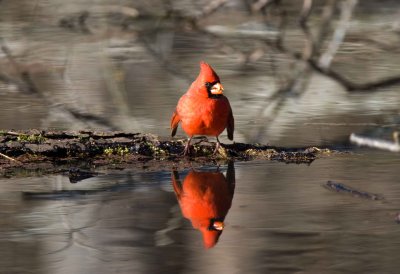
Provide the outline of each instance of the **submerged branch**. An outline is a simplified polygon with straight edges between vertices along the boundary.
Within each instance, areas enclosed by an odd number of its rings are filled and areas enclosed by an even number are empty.
[[[385,200],[383,196],[379,194],[369,193],[371,192],[362,191],[355,189],[349,186],[344,185],[344,184],[332,181],[329,180],[323,186],[330,190],[331,190],[335,191],[339,193],[350,194],[351,196],[372,200]]]

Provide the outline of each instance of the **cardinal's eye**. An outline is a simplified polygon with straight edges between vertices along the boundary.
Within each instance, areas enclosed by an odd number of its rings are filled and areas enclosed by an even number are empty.
[[[215,81],[213,82],[206,82],[205,85],[208,91],[212,91],[211,90],[215,84],[219,83],[219,81]]]

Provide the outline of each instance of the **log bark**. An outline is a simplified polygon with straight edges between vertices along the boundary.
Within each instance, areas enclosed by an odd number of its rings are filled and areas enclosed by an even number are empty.
[[[191,167],[195,165],[214,164],[222,163],[228,160],[236,160],[245,161],[258,159],[273,160],[289,163],[304,163],[309,164],[321,155],[336,152],[329,149],[312,147],[302,148],[287,148],[256,144],[235,143],[231,144],[222,144],[218,154],[212,155],[216,142],[211,142],[204,137],[192,140],[193,146],[189,157],[182,156],[186,139],[182,138],[164,138],[149,134],[133,133],[116,131],[110,132],[86,131],[76,131],[28,130],[26,131],[0,131],[0,176],[11,176],[19,174],[42,173],[57,173],[64,172],[81,174],[80,170],[92,170],[99,167],[116,169],[133,168],[156,170],[165,170],[174,167]]]

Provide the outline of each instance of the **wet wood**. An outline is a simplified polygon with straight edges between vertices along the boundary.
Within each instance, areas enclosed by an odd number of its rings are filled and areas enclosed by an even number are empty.
[[[384,197],[381,195],[358,190],[344,184],[332,181],[327,181],[325,185],[323,186],[330,190],[340,193],[348,194],[352,196],[371,200],[384,200]]]
[[[116,131],[110,132],[88,131],[51,131],[29,130],[27,131],[0,131],[0,153],[6,157],[0,157],[0,176],[12,176],[18,173],[45,173],[62,172],[71,173],[71,169],[91,170],[100,167],[117,169],[132,168],[138,168],[154,170],[163,170],[175,167],[187,167],[212,163],[216,164],[225,162],[229,160],[239,160],[244,161],[260,159],[281,161],[288,163],[304,163],[309,164],[319,156],[334,153],[332,150],[313,147],[303,148],[286,148],[255,144],[236,143],[230,144],[223,144],[217,155],[212,155],[216,143],[203,138],[194,139],[190,157],[182,157],[186,138],[164,138],[149,134],[133,133]]]
[[[385,150],[393,152],[400,152],[399,132],[395,131],[393,134],[393,143],[392,141],[384,140],[368,137],[360,136],[354,133],[353,132],[350,136],[350,142],[354,143],[360,146],[364,146],[369,147]]]

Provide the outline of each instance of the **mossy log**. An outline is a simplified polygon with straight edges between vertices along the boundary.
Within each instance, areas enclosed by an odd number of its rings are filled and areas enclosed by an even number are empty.
[[[223,144],[217,154],[213,155],[215,142],[211,142],[205,137],[191,140],[193,145],[190,157],[182,157],[186,138],[164,138],[148,134],[121,132],[76,131],[29,130],[25,131],[0,131],[0,176],[14,175],[17,170],[25,172],[31,170],[42,173],[62,172],[71,168],[81,168],[90,169],[101,166],[108,168],[122,168],[137,167],[155,170],[169,169],[173,167],[185,167],[189,166],[223,162],[227,160],[238,160],[245,161],[257,159],[275,160],[290,163],[304,163],[309,164],[321,155],[335,152],[331,150],[313,147],[303,148],[286,148],[255,144],[236,143],[230,144]]]

